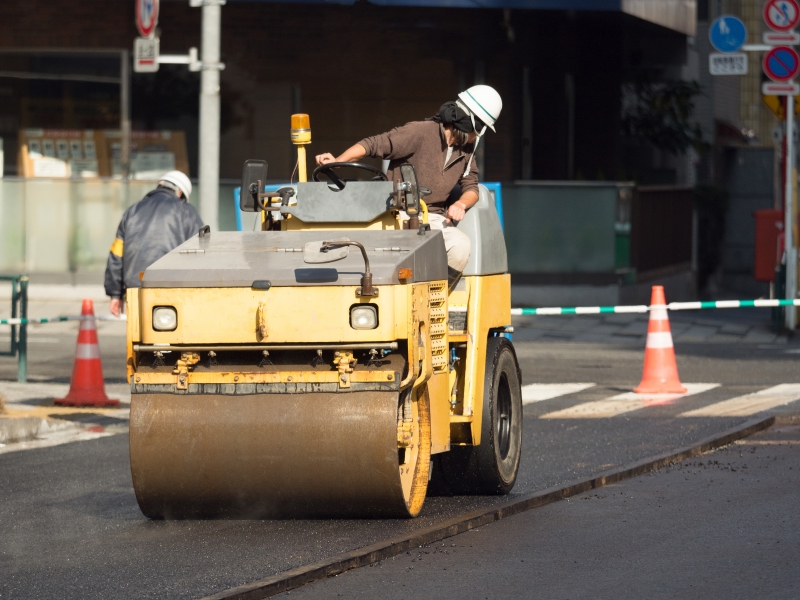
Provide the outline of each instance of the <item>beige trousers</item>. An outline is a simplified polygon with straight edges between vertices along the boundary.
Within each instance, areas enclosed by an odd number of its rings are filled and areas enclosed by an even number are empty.
[[[447,254],[448,266],[459,273],[463,271],[467,264],[470,256],[471,248],[471,242],[468,236],[446,221],[446,217],[439,214],[428,213],[428,221],[432,230],[438,230],[442,231]],[[401,216],[402,220],[407,222],[408,218],[406,213],[402,211]]]

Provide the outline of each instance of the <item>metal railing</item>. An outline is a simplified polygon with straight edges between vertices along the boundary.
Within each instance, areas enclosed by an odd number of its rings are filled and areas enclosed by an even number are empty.
[[[12,286],[11,303],[11,319],[19,318],[24,320],[20,325],[10,325],[10,351],[0,351],[0,356],[18,357],[18,382],[27,382],[27,322],[28,294],[28,275],[10,276],[0,275],[0,281],[10,281]]]

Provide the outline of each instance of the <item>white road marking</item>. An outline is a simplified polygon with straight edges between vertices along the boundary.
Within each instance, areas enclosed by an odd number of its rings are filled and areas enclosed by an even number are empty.
[[[594,383],[576,383],[544,384],[538,383],[526,385],[522,387],[522,404],[528,404],[543,401],[569,394],[575,393],[594,386]]]
[[[683,394],[637,394],[633,392],[624,393],[602,400],[580,404],[569,408],[545,414],[540,417],[550,419],[573,418],[603,418],[612,417],[651,406],[670,404],[679,399],[704,392],[720,386],[718,383],[686,383],[687,392]]]
[[[800,399],[800,384],[782,384],[753,393],[737,397],[678,415],[680,417],[713,417],[748,416],[795,401]]]

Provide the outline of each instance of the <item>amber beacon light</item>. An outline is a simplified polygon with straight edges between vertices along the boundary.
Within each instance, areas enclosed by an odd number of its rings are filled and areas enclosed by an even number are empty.
[[[311,143],[311,138],[310,119],[308,114],[293,114],[291,117],[291,142],[297,146],[298,158],[298,182],[307,182],[306,154],[305,146]]]

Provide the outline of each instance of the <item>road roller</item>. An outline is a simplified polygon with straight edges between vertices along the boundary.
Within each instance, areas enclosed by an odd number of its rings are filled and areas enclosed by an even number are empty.
[[[402,178],[389,182],[382,171],[366,163],[330,163],[317,168],[308,182],[305,170],[305,145],[311,141],[306,116],[293,116],[292,140],[298,148],[298,183],[266,192],[267,162],[248,159],[243,168],[239,209],[257,213],[253,232],[211,231],[206,227],[141,273],[141,287],[127,290],[127,376],[131,386],[130,460],[134,490],[142,513],[152,519],[209,518],[405,518],[418,516],[427,494],[507,494],[513,489],[520,463],[522,419],[521,376],[511,337],[510,280],[501,225],[489,190],[480,185],[479,201],[457,226],[472,239],[472,255],[460,279],[449,280],[443,233],[429,228],[423,188],[410,164],[401,166]]]

